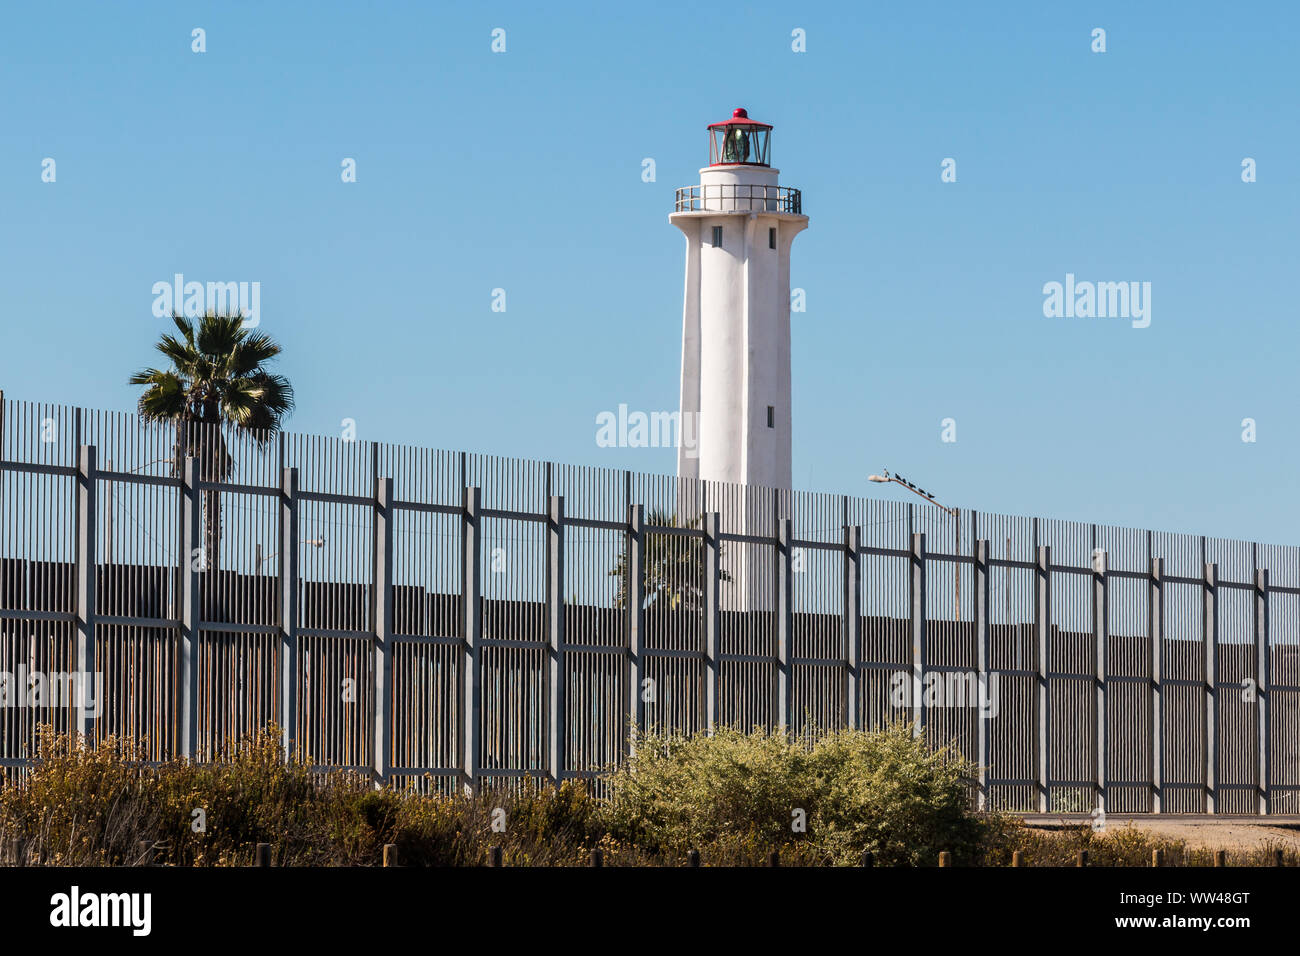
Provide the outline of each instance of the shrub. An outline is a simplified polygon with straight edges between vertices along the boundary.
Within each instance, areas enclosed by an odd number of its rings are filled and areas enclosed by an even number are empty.
[[[603,813],[611,833],[654,852],[676,853],[721,841],[744,854],[747,847],[798,845],[829,863],[858,864],[865,850],[873,851],[879,864],[933,864],[940,849],[952,850],[956,859],[972,862],[979,858],[984,827],[969,811],[971,768],[949,750],[932,751],[906,726],[880,731],[842,731],[826,735],[810,748],[781,734],[723,729],[712,737],[651,734],[638,739],[635,758],[608,776],[609,801]]]
[[[817,780],[818,800],[812,817],[811,836],[837,864],[858,864],[864,851],[871,851],[880,865],[934,865],[941,850],[950,850],[956,863],[978,863],[987,829],[981,819],[972,814],[970,781],[977,771],[951,749],[932,750],[906,726],[896,726],[880,732],[841,731],[822,737],[811,751],[811,768]]]

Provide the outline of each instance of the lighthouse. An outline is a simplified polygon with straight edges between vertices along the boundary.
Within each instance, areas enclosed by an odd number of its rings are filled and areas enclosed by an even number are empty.
[[[750,118],[744,108],[736,108],[729,119],[708,126],[709,164],[700,170],[700,183],[677,189],[675,208],[669,219],[686,237],[680,412],[683,439],[679,447],[678,474],[683,477],[786,489],[792,485],[790,315],[790,249],[795,236],[808,226],[799,189],[779,185],[779,170],[771,165],[771,125]]]

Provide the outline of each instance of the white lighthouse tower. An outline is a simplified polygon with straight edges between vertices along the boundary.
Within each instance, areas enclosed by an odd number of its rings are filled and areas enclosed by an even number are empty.
[[[779,170],[770,166],[771,125],[750,119],[745,109],[737,108],[730,119],[709,126],[710,164],[700,170],[700,185],[677,189],[676,208],[669,220],[686,236],[686,256],[681,384],[679,476],[786,489],[792,485],[790,315],[790,251],[793,238],[808,225],[799,190],[778,185]],[[689,447],[692,434],[697,438],[696,448]]]

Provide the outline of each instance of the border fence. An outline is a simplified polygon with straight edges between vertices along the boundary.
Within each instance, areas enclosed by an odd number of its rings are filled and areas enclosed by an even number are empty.
[[[116,733],[145,739],[152,758],[207,758],[236,736],[279,725],[288,749],[318,768],[352,768],[393,784],[446,791],[537,778],[590,777],[625,758],[633,726],[706,733],[718,726],[785,728],[799,735],[908,720],[934,744],[952,744],[979,766],[978,804],[1013,812],[1290,814],[1300,812],[1300,548],[915,505],[285,433],[264,436],[146,423],[129,414],[0,400],[0,767],[22,776],[42,723],[97,738]],[[90,694],[68,693],[67,675],[99,675]]]

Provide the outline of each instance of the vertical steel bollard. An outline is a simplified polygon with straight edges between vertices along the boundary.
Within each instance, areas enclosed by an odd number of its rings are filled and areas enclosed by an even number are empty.
[[[394,553],[395,524],[394,501],[394,483],[392,477],[382,477],[378,481],[374,506],[373,539],[375,575],[373,610],[374,614],[374,740],[373,769],[377,784],[381,786],[389,782],[391,773],[393,676]]]

